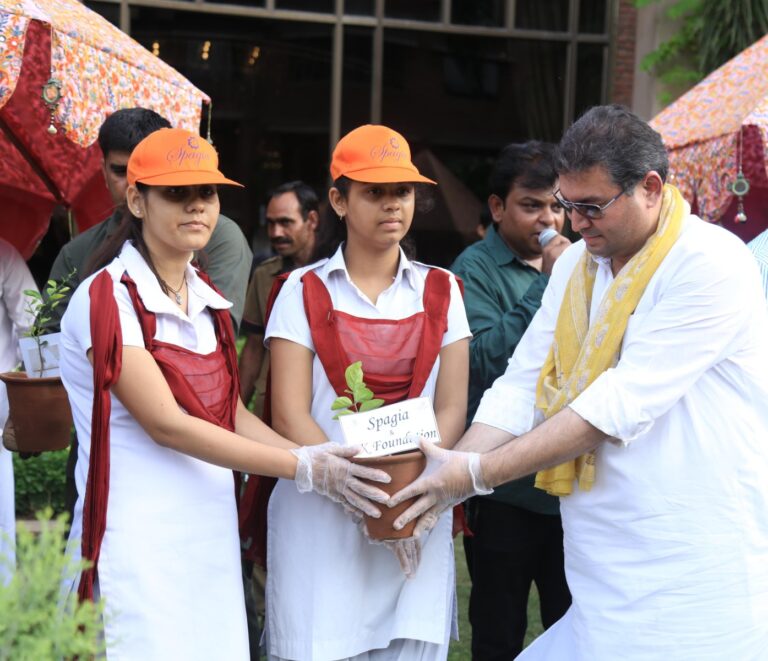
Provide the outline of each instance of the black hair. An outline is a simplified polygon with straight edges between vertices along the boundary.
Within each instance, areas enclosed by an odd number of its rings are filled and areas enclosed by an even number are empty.
[[[120,109],[111,114],[101,125],[98,136],[98,143],[105,159],[111,151],[120,151],[131,153],[142,140],[152,133],[162,128],[171,128],[170,122],[159,114],[147,108],[136,107]]]
[[[281,184],[269,193],[267,197],[268,201],[280,195],[287,193],[293,193],[296,197],[299,203],[303,220],[307,220],[309,213],[313,211],[317,212],[319,207],[319,201],[316,192],[307,184],[300,180],[296,180]]]
[[[556,151],[555,166],[559,174],[582,172],[596,166],[604,167],[615,184],[628,192],[651,171],[656,171],[665,182],[669,166],[667,153],[660,135],[645,122],[624,106],[614,104],[594,107],[585,112],[565,133]]]
[[[557,177],[554,160],[555,146],[549,143],[533,140],[522,144],[515,143],[505,146],[499,154],[493,166],[488,183],[489,193],[497,196],[504,202],[512,188],[516,184],[528,189],[537,190],[553,188]]]
[[[339,218],[332,206],[327,204],[319,226],[312,261],[330,257],[335,253],[341,243],[345,241],[347,236],[346,223]],[[417,183],[413,184],[416,203],[416,210],[423,213],[427,212],[435,205],[430,184]],[[414,259],[416,254],[416,243],[408,233],[400,242],[401,248],[409,259]],[[345,200],[348,196],[352,180],[345,176],[341,176],[333,182],[332,186],[336,188]]]

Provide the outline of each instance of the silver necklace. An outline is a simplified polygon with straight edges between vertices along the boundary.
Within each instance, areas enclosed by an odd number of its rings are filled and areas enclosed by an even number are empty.
[[[175,298],[177,305],[182,305],[182,297],[181,292],[183,288],[186,283],[186,275],[184,275],[182,282],[178,289],[174,289],[167,283],[165,283],[168,288],[173,294]]]

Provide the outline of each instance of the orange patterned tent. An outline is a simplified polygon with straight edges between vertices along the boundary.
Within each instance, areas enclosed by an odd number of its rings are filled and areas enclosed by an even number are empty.
[[[689,201],[695,201],[699,215],[710,221],[720,220],[745,238],[751,238],[768,225],[768,160],[765,155],[768,144],[768,34],[760,40],[718,69],[656,116],[650,124],[660,133],[669,152],[672,179]],[[737,175],[740,149],[743,172],[751,185],[751,191],[744,200],[749,220],[742,228],[732,226],[736,205],[730,187]]]
[[[58,203],[72,209],[81,231],[109,215],[111,203],[101,176],[101,155],[95,142],[100,125],[111,112],[122,107],[140,106],[150,108],[168,118],[174,125],[198,131],[203,103],[211,100],[176,71],[97,14],[75,0],[0,0],[0,154],[0,236],[11,241],[27,258],[47,228],[51,212]],[[41,96],[44,85],[50,105]]]

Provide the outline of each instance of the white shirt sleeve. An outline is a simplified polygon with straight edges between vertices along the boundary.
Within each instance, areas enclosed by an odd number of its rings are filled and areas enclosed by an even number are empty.
[[[655,420],[667,412],[705,372],[739,351],[750,338],[750,322],[756,301],[761,302],[759,287],[748,252],[724,251],[716,259],[701,253],[691,255],[673,269],[661,295],[649,310],[641,310],[630,318],[619,363],[602,374],[569,405],[580,416],[608,435],[626,443],[649,431]]]
[[[472,337],[462,297],[455,277],[452,273],[450,276],[450,302],[447,314],[447,329],[443,337],[441,348],[459,340]]]
[[[303,285],[295,271],[284,284],[272,308],[265,332],[265,344],[268,348],[271,339],[275,337],[292,341],[305,347],[314,353],[314,345],[304,306],[303,293]]]
[[[67,310],[62,320],[62,331],[67,339],[74,343],[83,354],[92,348],[90,324],[90,302],[89,288],[93,279],[89,278],[79,286],[70,300]],[[113,282],[114,296],[117,304],[121,327],[123,346],[132,346],[145,347],[143,335],[127,288],[119,282]]]

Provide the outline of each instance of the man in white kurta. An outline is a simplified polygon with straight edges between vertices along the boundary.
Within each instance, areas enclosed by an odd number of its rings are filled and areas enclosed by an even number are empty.
[[[19,363],[18,336],[29,328],[34,319],[27,308],[24,290],[37,288],[26,264],[18,251],[5,241],[0,238],[0,372],[6,372],[12,369]],[[11,566],[14,562],[15,516],[14,477],[11,453],[0,444],[0,558],[5,558]],[[5,384],[0,382],[0,433],[8,418],[8,402]],[[0,583],[9,578],[9,566],[0,561]]]
[[[444,453],[432,459],[434,475],[412,485],[425,495],[420,509],[439,509],[445,502],[595,450],[595,478],[589,491],[574,485],[572,493],[561,498],[567,578],[574,602],[565,616],[517,658],[526,660],[595,661],[668,659],[695,661],[768,659],[768,321],[756,265],[742,242],[726,230],[705,223],[686,211],[678,237],[648,282],[628,321],[616,364],[600,374],[559,412],[543,422],[536,394],[540,373],[553,341],[567,285],[586,250],[596,269],[589,314],[591,325],[611,283],[657,229],[666,159],[658,155],[658,166],[637,145],[663,148],[627,110],[611,107],[593,109],[566,133],[560,148],[560,197],[583,239],[567,250],[556,264],[540,309],[511,359],[507,371],[484,396],[470,430],[456,446],[457,450],[486,452],[478,461],[471,453]],[[630,153],[642,169],[631,184],[614,179],[615,163],[599,161],[600,155],[619,150],[605,131],[612,123],[634,127],[622,138],[636,147]],[[577,136],[584,156],[571,148]]]

